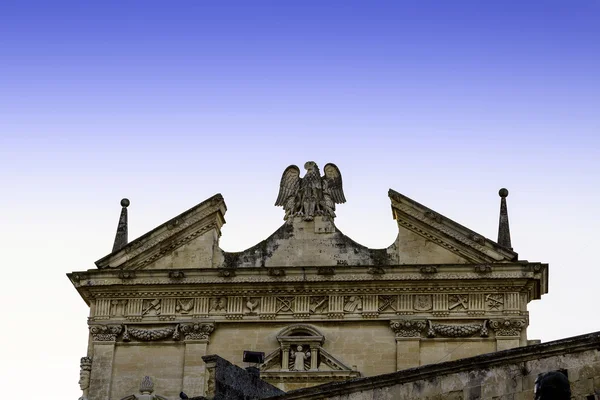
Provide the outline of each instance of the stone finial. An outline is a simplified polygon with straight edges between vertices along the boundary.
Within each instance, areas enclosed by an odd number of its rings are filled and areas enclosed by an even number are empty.
[[[501,198],[499,222],[498,238],[497,243],[502,246],[508,249],[512,250],[510,234],[508,214],[507,207],[506,198],[510,192],[505,188],[499,189],[499,195]]]
[[[145,376],[142,380],[140,386],[140,390],[141,394],[151,394],[154,390],[154,384],[152,380],[149,376]]]
[[[118,251],[125,246],[128,242],[128,219],[127,208],[130,204],[130,202],[127,198],[121,199],[121,203],[122,208],[119,220],[115,238],[113,247],[112,252]]]

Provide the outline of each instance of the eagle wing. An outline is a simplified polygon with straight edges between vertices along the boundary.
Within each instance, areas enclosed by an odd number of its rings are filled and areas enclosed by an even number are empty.
[[[324,179],[326,180],[328,189],[333,200],[337,204],[341,204],[346,202],[346,200],[343,192],[342,181],[342,177],[340,172],[338,168],[335,164],[329,163],[324,166]]]
[[[295,165],[289,165],[285,170],[282,176],[281,180],[279,193],[276,201],[274,206],[284,206],[286,201],[290,196],[294,196],[297,192],[299,188],[300,182],[300,169]]]

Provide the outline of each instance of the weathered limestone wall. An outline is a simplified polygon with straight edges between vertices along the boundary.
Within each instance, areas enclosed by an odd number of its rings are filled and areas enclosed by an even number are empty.
[[[158,393],[168,398],[177,398],[182,389],[185,344],[181,341],[167,344],[156,343],[118,343],[115,348],[110,399],[120,399],[128,395],[139,393],[139,383],[143,376],[151,376]]]
[[[460,399],[501,400],[530,400],[534,398],[534,383],[539,374],[551,371],[561,370],[567,374],[571,385],[572,399],[577,400],[597,399],[600,394],[600,332],[592,334],[489,354],[402,371],[397,373],[362,379],[346,383],[327,384],[297,391],[275,398],[279,400],[303,399],[360,400],[384,399],[427,400],[456,400]]]
[[[356,366],[359,371],[366,376],[376,375],[396,371],[396,348],[394,335],[389,327],[389,323],[382,321],[366,322],[327,323],[317,322],[309,324],[322,332],[325,338],[323,348],[349,367]],[[280,347],[276,337],[279,332],[290,324],[283,323],[263,324],[232,323],[230,324],[219,324],[212,336],[208,351],[211,354],[216,354],[238,365],[242,365],[243,350],[262,351],[268,354]]]

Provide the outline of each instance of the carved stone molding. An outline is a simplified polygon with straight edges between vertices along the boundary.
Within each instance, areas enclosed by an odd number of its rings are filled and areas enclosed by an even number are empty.
[[[89,330],[92,335],[94,341],[108,341],[106,342],[112,341],[114,342],[123,329],[122,325],[89,325]]]
[[[416,337],[420,337],[422,332],[426,327],[426,320],[391,320],[390,323],[390,328],[394,331],[396,338]]]
[[[185,277],[185,273],[182,271],[169,271],[168,275],[169,277],[170,278],[176,280],[180,280],[184,278]]]
[[[479,264],[481,265],[477,265],[474,267],[474,271],[477,273],[491,273],[493,270],[491,265],[487,264]]]
[[[230,278],[235,277],[236,275],[235,269],[231,268],[220,268],[218,273],[219,277]]]
[[[497,336],[520,336],[521,332],[527,325],[527,321],[524,319],[501,319],[497,320],[490,320],[490,326],[495,332]]]
[[[184,335],[184,340],[208,340],[215,327],[213,323],[191,323],[187,324],[180,324],[180,330]]]
[[[423,274],[434,274],[438,272],[438,267],[436,266],[423,266],[418,270]]]
[[[480,337],[488,337],[487,319],[480,324],[436,324],[429,320],[428,321],[428,329],[427,336],[431,338],[437,335],[445,337],[455,338],[472,336],[478,332]]]
[[[152,341],[161,340],[170,337],[174,340],[179,340],[180,336],[179,332],[178,325],[168,327],[154,328],[146,328],[132,327],[125,324],[125,329],[123,335],[123,341],[127,342],[131,340],[131,337],[141,341]]]
[[[125,280],[135,279],[136,275],[134,271],[124,270],[120,271],[119,271],[118,275],[120,279]]]
[[[268,275],[274,277],[281,277],[285,276],[285,270],[281,268],[269,268],[268,271]]]
[[[335,275],[335,268],[331,267],[319,267],[317,270],[317,274],[320,275]]]
[[[367,272],[368,273],[372,275],[381,275],[385,274],[385,270],[383,268],[379,267],[372,267],[368,269]]]

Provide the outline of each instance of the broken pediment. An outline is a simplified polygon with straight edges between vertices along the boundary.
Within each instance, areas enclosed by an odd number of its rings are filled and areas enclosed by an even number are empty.
[[[145,270],[222,268],[229,269],[239,268],[364,266],[375,267],[399,265],[448,264],[476,264],[517,261],[517,254],[511,250],[505,199],[508,191],[502,189],[505,229],[500,227],[505,246],[498,244],[403,195],[390,189],[389,194],[393,217],[397,222],[399,231],[396,239],[388,248],[372,249],[361,245],[339,231],[335,225],[335,205],[345,202],[340,171],[334,164],[327,164],[322,177],[315,162],[306,162],[307,174],[300,179],[298,166],[289,166],[282,177],[279,195],[275,204],[284,207],[286,222],[270,236],[251,248],[238,252],[228,252],[220,249],[218,244],[226,208],[222,195],[214,196],[131,242],[127,243],[127,209],[130,200],[122,199],[122,210],[112,253],[95,262],[99,269]]]
[[[123,212],[120,219],[115,242],[116,249],[110,254],[97,261],[96,266],[100,269],[114,268],[123,269],[168,269],[191,268],[209,268],[213,266],[213,257],[217,248],[222,226],[225,222],[224,217],[226,206],[222,196],[217,194],[186,211],[131,242],[117,245],[123,236],[126,238],[127,222],[123,220]],[[122,202],[124,210],[129,204],[127,200],[126,205]]]

